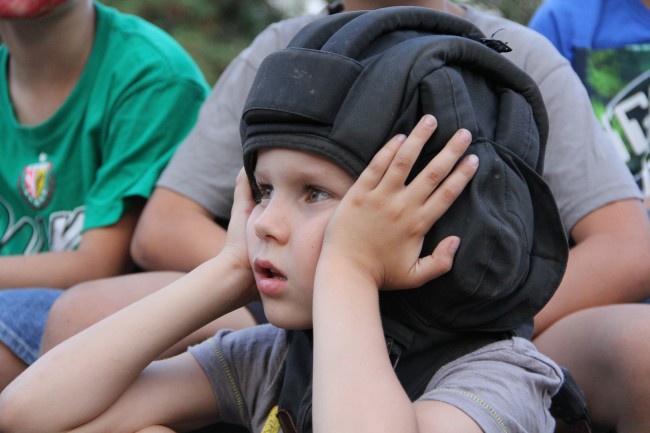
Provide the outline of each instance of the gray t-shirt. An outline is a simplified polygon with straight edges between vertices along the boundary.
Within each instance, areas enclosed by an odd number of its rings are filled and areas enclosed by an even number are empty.
[[[465,18],[481,29],[483,33],[506,42],[514,51],[503,55],[531,75],[539,86],[549,113],[550,131],[546,152],[544,176],[555,196],[567,234],[582,217],[608,203],[629,198],[641,198],[640,192],[627,168],[618,155],[594,116],[586,91],[570,65],[544,37],[521,25],[468,8]],[[218,217],[228,219],[232,204],[236,174],[242,166],[242,152],[239,131],[239,121],[248,92],[260,63],[270,53],[284,48],[301,28],[317,18],[326,15],[325,10],[317,15],[290,19],[272,25],[257,37],[254,42],[233,61],[221,77],[203,106],[196,126],[178,150],[157,184],[173,190],[196,201]]]
[[[487,345],[441,367],[432,378],[419,400],[433,400],[445,402],[460,409],[471,417],[485,432],[553,432],[555,424],[548,411],[551,399],[562,383],[562,373],[555,363],[537,351],[530,341],[520,338],[514,338]],[[271,325],[262,325],[238,331],[222,330],[214,337],[188,349],[206,373],[215,394],[222,421],[245,426],[252,432],[280,432],[275,415],[284,374],[284,368],[288,350],[288,333]]]

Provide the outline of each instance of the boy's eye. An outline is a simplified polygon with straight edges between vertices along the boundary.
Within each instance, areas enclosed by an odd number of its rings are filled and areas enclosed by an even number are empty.
[[[255,199],[258,204],[262,202],[262,201],[266,201],[270,200],[271,197],[273,192],[273,187],[269,185],[262,185],[258,184],[257,187],[258,192],[257,193]]]
[[[324,200],[326,200],[332,198],[331,194],[318,188],[314,187],[309,187],[308,190],[308,200],[311,202],[318,202]]]

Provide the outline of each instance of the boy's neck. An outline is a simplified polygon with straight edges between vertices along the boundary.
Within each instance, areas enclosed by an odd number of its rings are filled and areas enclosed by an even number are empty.
[[[36,20],[0,20],[0,34],[9,51],[8,79],[10,92],[15,111],[20,122],[26,124],[34,124],[42,122],[55,112],[73,89],[82,73],[92,49],[95,29],[95,13],[92,1],[77,1],[60,7],[49,14]]]
[[[345,9],[349,11],[360,10],[369,10],[392,6],[412,6],[427,7],[462,17],[465,13],[464,9],[454,3],[447,0],[410,0],[402,1],[380,0],[344,0]]]

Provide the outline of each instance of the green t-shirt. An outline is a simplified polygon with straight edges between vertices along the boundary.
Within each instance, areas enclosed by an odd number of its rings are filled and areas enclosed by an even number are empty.
[[[6,74],[9,55],[6,46],[0,47],[0,103],[4,108],[0,112],[0,255],[10,255],[76,249],[83,231],[116,223],[129,205],[130,199],[149,197],[157,179],[176,147],[193,127],[200,107],[209,89],[199,69],[186,52],[166,33],[143,20],[96,3],[96,33],[90,57],[77,85],[64,103],[50,119],[36,126],[24,126],[19,124],[12,109]]]

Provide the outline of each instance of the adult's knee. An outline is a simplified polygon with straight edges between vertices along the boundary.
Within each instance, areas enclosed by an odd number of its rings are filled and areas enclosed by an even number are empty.
[[[636,305],[622,306],[614,310],[618,312],[616,320],[611,325],[614,329],[609,338],[601,343],[606,350],[611,352],[612,363],[610,369],[613,380],[612,387],[602,392],[610,392],[616,400],[611,403],[617,407],[616,431],[623,432],[645,432],[650,431],[650,413],[647,409],[647,403],[650,399],[650,344],[650,305]]]
[[[645,427],[650,426],[650,415],[644,403],[650,400],[650,365],[647,361],[650,356],[650,322],[647,318],[650,313],[650,306],[641,304],[626,304],[593,308],[572,314],[554,324],[534,341],[541,351],[568,368],[585,393],[589,409],[596,425],[627,432],[648,431]]]
[[[102,284],[100,279],[98,282],[93,282],[83,283],[66,290],[56,301],[53,305],[49,313],[45,328],[41,345],[41,353],[43,353],[101,319],[104,315],[103,309],[100,298],[91,289],[98,284]]]
[[[144,272],[85,282],[66,290],[64,294],[60,296],[50,311],[47,322],[41,346],[41,352],[43,353],[63,341],[111,314],[178,279],[185,274],[176,272]]]

